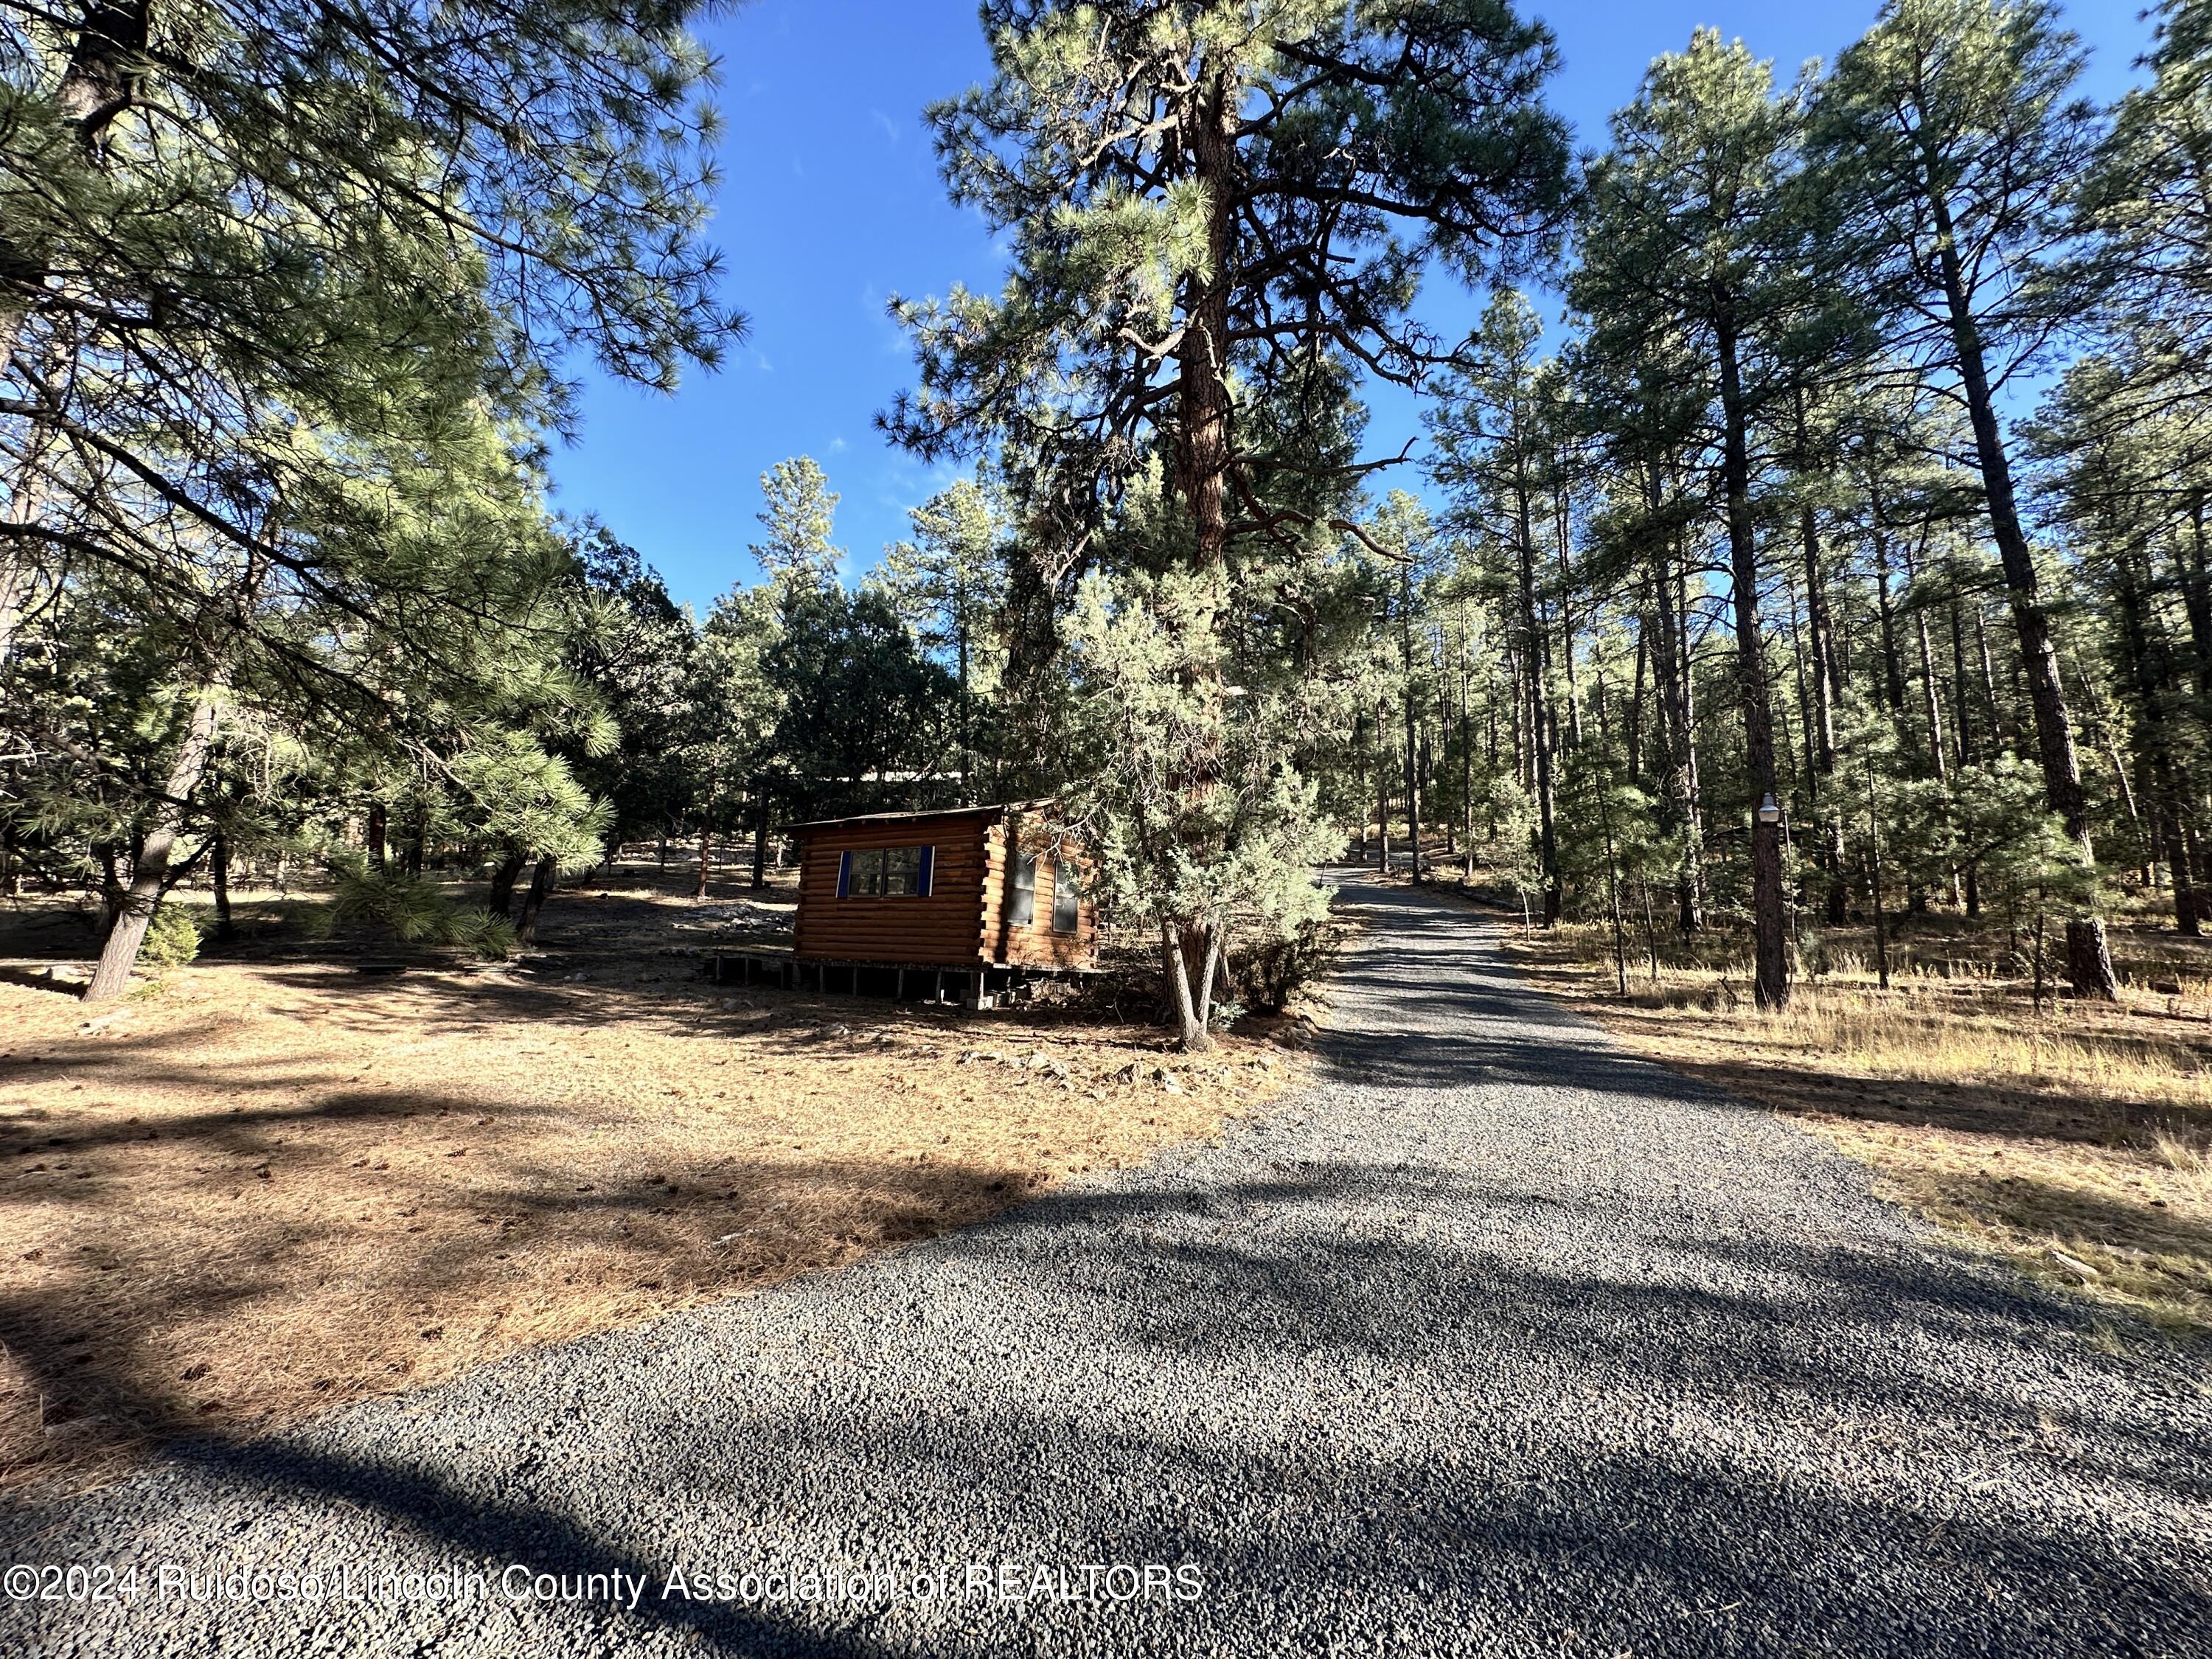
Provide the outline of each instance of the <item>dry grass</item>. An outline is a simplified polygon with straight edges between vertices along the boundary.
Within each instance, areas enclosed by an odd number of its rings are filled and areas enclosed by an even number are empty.
[[[835,1265],[990,1214],[1081,1170],[1136,1161],[1165,1141],[1207,1134],[1292,1080],[1300,1062],[1266,1042],[1232,1040],[1198,1060],[1164,1054],[1156,1032],[1018,1012],[978,1017],[870,1000],[716,988],[661,945],[689,908],[640,893],[598,902],[563,895],[547,913],[549,943],[596,939],[594,951],[519,969],[448,964],[383,979],[312,961],[193,966],[112,1012],[89,1018],[70,994],[20,982],[0,986],[0,1479],[94,1478],[177,1431],[244,1431],[357,1396],[426,1384],[501,1355]]]
[[[1844,969],[1797,986],[1786,1012],[1763,1016],[1748,1006],[1748,969],[1706,944],[1702,963],[1675,945],[1656,981],[1633,955],[1628,999],[1615,996],[1609,933],[1574,925],[1524,941],[1511,929],[1512,951],[1551,990],[1578,999],[1642,1051],[1794,1115],[1878,1171],[1884,1192],[2046,1283],[2145,1316],[2173,1330],[2212,1333],[2212,959],[2189,942],[2115,935],[2116,952],[2139,986],[2158,980],[2167,990],[2130,989],[2118,1006],[2050,1000],[2039,1016],[2027,986],[1996,972],[1996,951],[1954,927],[1945,936],[1900,951],[1903,969],[1886,992],[1863,971],[1862,953],[1843,935],[1831,940],[1830,960]]]

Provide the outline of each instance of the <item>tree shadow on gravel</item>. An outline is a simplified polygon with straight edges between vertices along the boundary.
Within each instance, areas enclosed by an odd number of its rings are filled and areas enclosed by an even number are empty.
[[[2062,1310],[2014,1296],[1959,1263],[1650,1232],[1634,1255],[1577,1262],[1593,1216],[1571,1200],[1487,1191],[1476,1176],[1427,1166],[1312,1161],[1212,1188],[1058,1193],[905,1256],[726,1308],[627,1352],[618,1401],[607,1397],[603,1342],[520,1362],[471,1405],[422,1396],[370,1443],[366,1428],[249,1443],[189,1443],[116,1510],[142,1518],[167,1492],[185,1516],[247,1515],[294,1539],[361,1511],[418,1539],[424,1559],[662,1577],[678,1548],[739,1570],[821,1543],[872,1559],[1192,1562],[1212,1587],[1198,1604],[988,1607],[968,1621],[695,1603],[653,1596],[598,1637],[607,1653],[658,1626],[714,1654],[944,1656],[1012,1651],[1247,1652],[1270,1641],[1317,1653],[1390,1629],[1407,1650],[1682,1654],[2181,1654],[2212,1620],[2212,1588],[2186,1547],[2208,1498],[2203,1410],[2148,1399],[2139,1370],[2083,1349]],[[106,1534],[100,1498],[20,1517],[19,1558]],[[531,1398],[521,1428],[562,1441],[558,1468],[466,1426],[489,1402]],[[1512,1228],[1557,1231],[1559,1264],[1540,1271],[1504,1247]],[[833,1374],[779,1364],[776,1343],[854,1356]],[[720,1520],[685,1546],[665,1528],[671,1513]],[[285,1651],[275,1611],[255,1616],[264,1646]],[[647,1447],[692,1448],[645,1472]]]

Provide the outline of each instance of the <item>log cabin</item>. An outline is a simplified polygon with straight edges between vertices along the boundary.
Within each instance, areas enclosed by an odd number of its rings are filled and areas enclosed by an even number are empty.
[[[1070,836],[1047,831],[1043,802],[1020,802],[931,811],[879,813],[790,826],[799,846],[800,880],[793,957],[799,968],[817,963],[817,982],[830,985],[827,967],[849,968],[851,988],[861,988],[863,969],[896,969],[901,989],[917,969],[945,981],[956,973],[967,975],[966,1000],[988,1006],[989,988],[1038,973],[1084,972],[1096,965],[1097,915],[1088,890],[1092,860]]]

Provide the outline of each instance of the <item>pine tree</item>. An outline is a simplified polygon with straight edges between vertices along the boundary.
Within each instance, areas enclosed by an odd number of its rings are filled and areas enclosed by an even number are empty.
[[[1015,507],[1048,592],[1064,594],[1115,546],[1155,561],[1142,575],[1192,574],[1169,595],[1125,589],[1120,598],[1193,636],[1129,654],[1178,676],[1176,696],[1225,701],[1233,608],[1246,601],[1245,561],[1306,562],[1328,537],[1361,534],[1345,491],[1364,469],[1340,439],[1347,363],[1413,385],[1448,354],[1408,317],[1424,254],[1468,276],[1544,250],[1567,198],[1565,128],[1535,100],[1555,62],[1548,34],[1493,0],[1420,0],[1378,10],[1304,0],[1252,9],[1221,0],[1182,8],[991,1],[983,9],[996,71],[992,82],[932,112],[952,196],[1012,237],[1014,271],[998,301],[958,289],[943,301],[893,307],[917,338],[921,384],[884,419],[895,438],[929,458],[1001,445],[1025,483]],[[1205,1004],[1227,918],[1200,884],[1170,882],[1195,908],[1163,923],[1182,1041],[1206,1045]],[[1220,869],[1237,815],[1206,809],[1175,816],[1194,868]],[[1176,787],[1195,800],[1237,799],[1220,744],[1170,744],[1194,771]],[[1168,516],[1133,540],[1110,533],[1139,487]]]
[[[1819,100],[1812,145],[1822,190],[1842,216],[1837,249],[1897,347],[1954,384],[1966,408],[2028,687],[2049,804],[2091,860],[2088,812],[2043,580],[2027,535],[1999,399],[2005,384],[2048,348],[2080,304],[2060,281],[2075,224],[2065,207],[2072,188],[2093,164],[2100,134],[2096,111],[2072,94],[2083,64],[2079,47],[2045,0],[1891,0],[1872,32],[1841,56]],[[2069,975],[2076,994],[2115,997],[2118,989],[2101,916],[2091,911],[2067,921]]]
[[[1662,354],[1693,362],[1698,398],[1680,408],[1714,458],[1733,598],[1738,705],[1743,722],[1751,799],[1747,814],[1753,857],[1756,998],[1760,1008],[1782,1008],[1790,997],[1783,836],[1756,526],[1757,427],[1784,412],[1796,384],[1796,339],[1814,303],[1807,273],[1811,218],[1795,175],[1806,88],[1776,94],[1768,66],[1711,30],[1699,30],[1686,52],[1656,61],[1637,103],[1614,117],[1612,149],[1593,170],[1569,295],[1591,323],[1588,356],[1618,366],[1613,379],[1632,377],[1633,366]]]
[[[833,544],[835,512],[841,497],[829,489],[824,471],[809,457],[803,455],[780,462],[759,479],[765,506],[757,516],[765,535],[748,550],[772,581],[783,586],[808,589],[825,589],[837,585],[845,551]]]

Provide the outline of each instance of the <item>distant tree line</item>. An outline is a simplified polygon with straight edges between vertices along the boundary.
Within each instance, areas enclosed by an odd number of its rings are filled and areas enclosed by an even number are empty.
[[[714,127],[684,9],[340,0],[319,10],[0,4],[0,861],[95,894],[106,920],[95,995],[118,990],[162,892],[246,857],[329,857],[363,905],[404,911],[441,858],[475,871],[490,913],[526,932],[557,877],[637,836],[749,842],[757,873],[776,825],[813,815],[1044,793],[1100,853],[1105,909],[1156,945],[1168,1022],[1198,1048],[1258,961],[1311,939],[1326,901],[1315,869],[1347,849],[1427,874],[1440,858],[1519,892],[1532,923],[1593,916],[1656,958],[1660,931],[1741,930],[1761,1006],[1782,1006],[1824,929],[1946,912],[2054,927],[2075,992],[2112,994],[2112,919],[2200,933],[2212,901],[2212,552],[2209,554],[2212,0],[2162,4],[2143,85],[2106,110],[2081,98],[2081,50],[2043,0],[1891,0],[1863,40],[1784,86],[1751,49],[1706,30],[1657,62],[1586,162],[1543,96],[1559,59],[1549,31],[1493,0],[986,3],[991,77],[930,112],[948,186],[1011,250],[1000,289],[894,301],[917,372],[880,423],[916,456],[969,467],[866,572],[848,575],[828,479],[803,456],[764,477],[757,570],[696,617],[604,526],[547,513],[540,447],[568,424],[570,353],[657,386],[737,337],[700,234]],[[1377,380],[1422,394],[1426,454],[1370,446],[1360,388]],[[1488,300],[1467,339],[1422,322],[1422,283],[1462,282]]]

